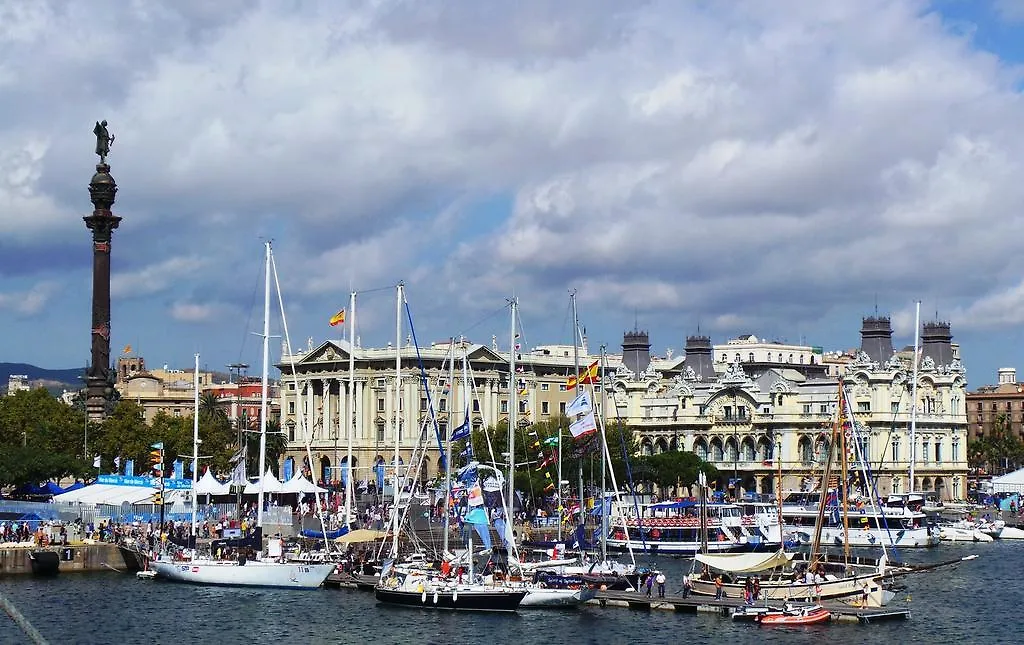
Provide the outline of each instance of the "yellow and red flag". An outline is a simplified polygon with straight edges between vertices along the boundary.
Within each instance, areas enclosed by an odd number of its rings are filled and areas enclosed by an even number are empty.
[[[566,388],[570,391],[576,388],[578,384],[592,384],[598,382],[598,371],[599,361],[595,361],[577,375],[569,377],[566,383]]]
[[[345,322],[345,309],[341,309],[341,310],[330,318],[329,323],[331,327],[336,326]]]

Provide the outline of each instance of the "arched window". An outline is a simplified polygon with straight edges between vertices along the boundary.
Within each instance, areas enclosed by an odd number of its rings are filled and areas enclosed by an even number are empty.
[[[810,464],[813,460],[812,443],[810,437],[804,436],[799,439],[798,446],[798,450],[802,464]]]
[[[748,355],[748,362],[754,362],[754,353],[752,352],[751,351]]]
[[[702,438],[698,438],[694,443],[693,452],[701,459],[706,461],[708,458],[708,446],[706,441]]]
[[[719,462],[724,461],[724,452],[722,444],[720,439],[716,438],[711,440],[711,446],[710,444],[711,451],[712,461]]]

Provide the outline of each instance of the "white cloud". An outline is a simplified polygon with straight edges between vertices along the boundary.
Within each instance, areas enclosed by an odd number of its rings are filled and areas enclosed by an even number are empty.
[[[208,262],[196,256],[182,256],[169,258],[130,272],[118,272],[111,275],[111,296],[117,298],[131,298],[156,294],[188,281],[203,272],[209,266]]]
[[[42,282],[34,285],[27,290],[18,292],[0,293],[0,310],[8,310],[23,316],[35,316],[43,311],[52,298],[59,290],[59,285],[54,282]]]
[[[260,236],[273,237],[294,326],[317,330],[350,290],[383,287],[403,278],[441,327],[476,315],[515,290],[536,318],[561,310],[567,289],[579,288],[582,306],[631,322],[634,310],[676,332],[701,320],[721,334],[791,329],[853,304],[935,298],[963,310],[962,325],[1013,318],[978,315],[989,298],[1005,297],[1020,281],[1011,259],[1024,224],[1022,105],[1018,70],[951,30],[924,1],[792,2],[781,12],[774,3],[583,2],[451,3],[438,0],[319,3],[178,2],[168,6],[110,1],[79,7],[41,1],[7,9],[0,23],[0,98],[5,106],[0,152],[0,232],[34,245],[43,272],[54,241],[86,240],[80,218],[89,208],[85,186],[93,168],[91,121],[105,117],[117,138],[110,160],[120,187],[115,211],[125,218],[115,236],[115,267],[140,266],[113,276],[115,298],[161,297],[152,310],[211,321],[251,300]],[[387,328],[391,314],[376,296],[360,306],[367,328]],[[510,213],[474,205],[509,200]]]
[[[192,323],[207,322],[215,320],[220,316],[224,315],[225,309],[222,305],[211,303],[176,302],[171,306],[170,313],[172,319],[182,322]]]

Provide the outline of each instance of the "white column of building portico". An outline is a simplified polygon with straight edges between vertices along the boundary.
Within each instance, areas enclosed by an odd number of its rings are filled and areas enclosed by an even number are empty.
[[[354,410],[356,422],[356,430],[354,439],[354,443],[361,446],[366,442],[364,413],[365,407],[364,394],[365,380],[357,380],[355,383],[355,395]]]
[[[331,410],[330,399],[330,379],[320,379],[321,387],[321,431],[317,438],[319,447],[324,448],[333,439]],[[331,466],[336,466],[332,457]]]
[[[485,413],[484,424],[495,424],[498,418],[498,401],[495,392],[495,383],[493,379],[488,378],[484,384]]]

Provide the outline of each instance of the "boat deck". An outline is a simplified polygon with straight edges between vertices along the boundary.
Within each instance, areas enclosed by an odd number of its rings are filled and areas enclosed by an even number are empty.
[[[645,611],[656,610],[665,610],[689,613],[716,613],[728,617],[732,610],[745,604],[741,598],[727,597],[720,600],[705,596],[691,595],[684,599],[681,595],[667,595],[663,599],[656,596],[649,598],[643,593],[623,591],[603,591],[597,593],[594,599],[588,603],[603,606],[616,606]],[[909,609],[897,607],[861,608],[834,601],[824,601],[818,604],[832,612],[832,621],[870,623],[892,620],[904,620],[910,617]]]

